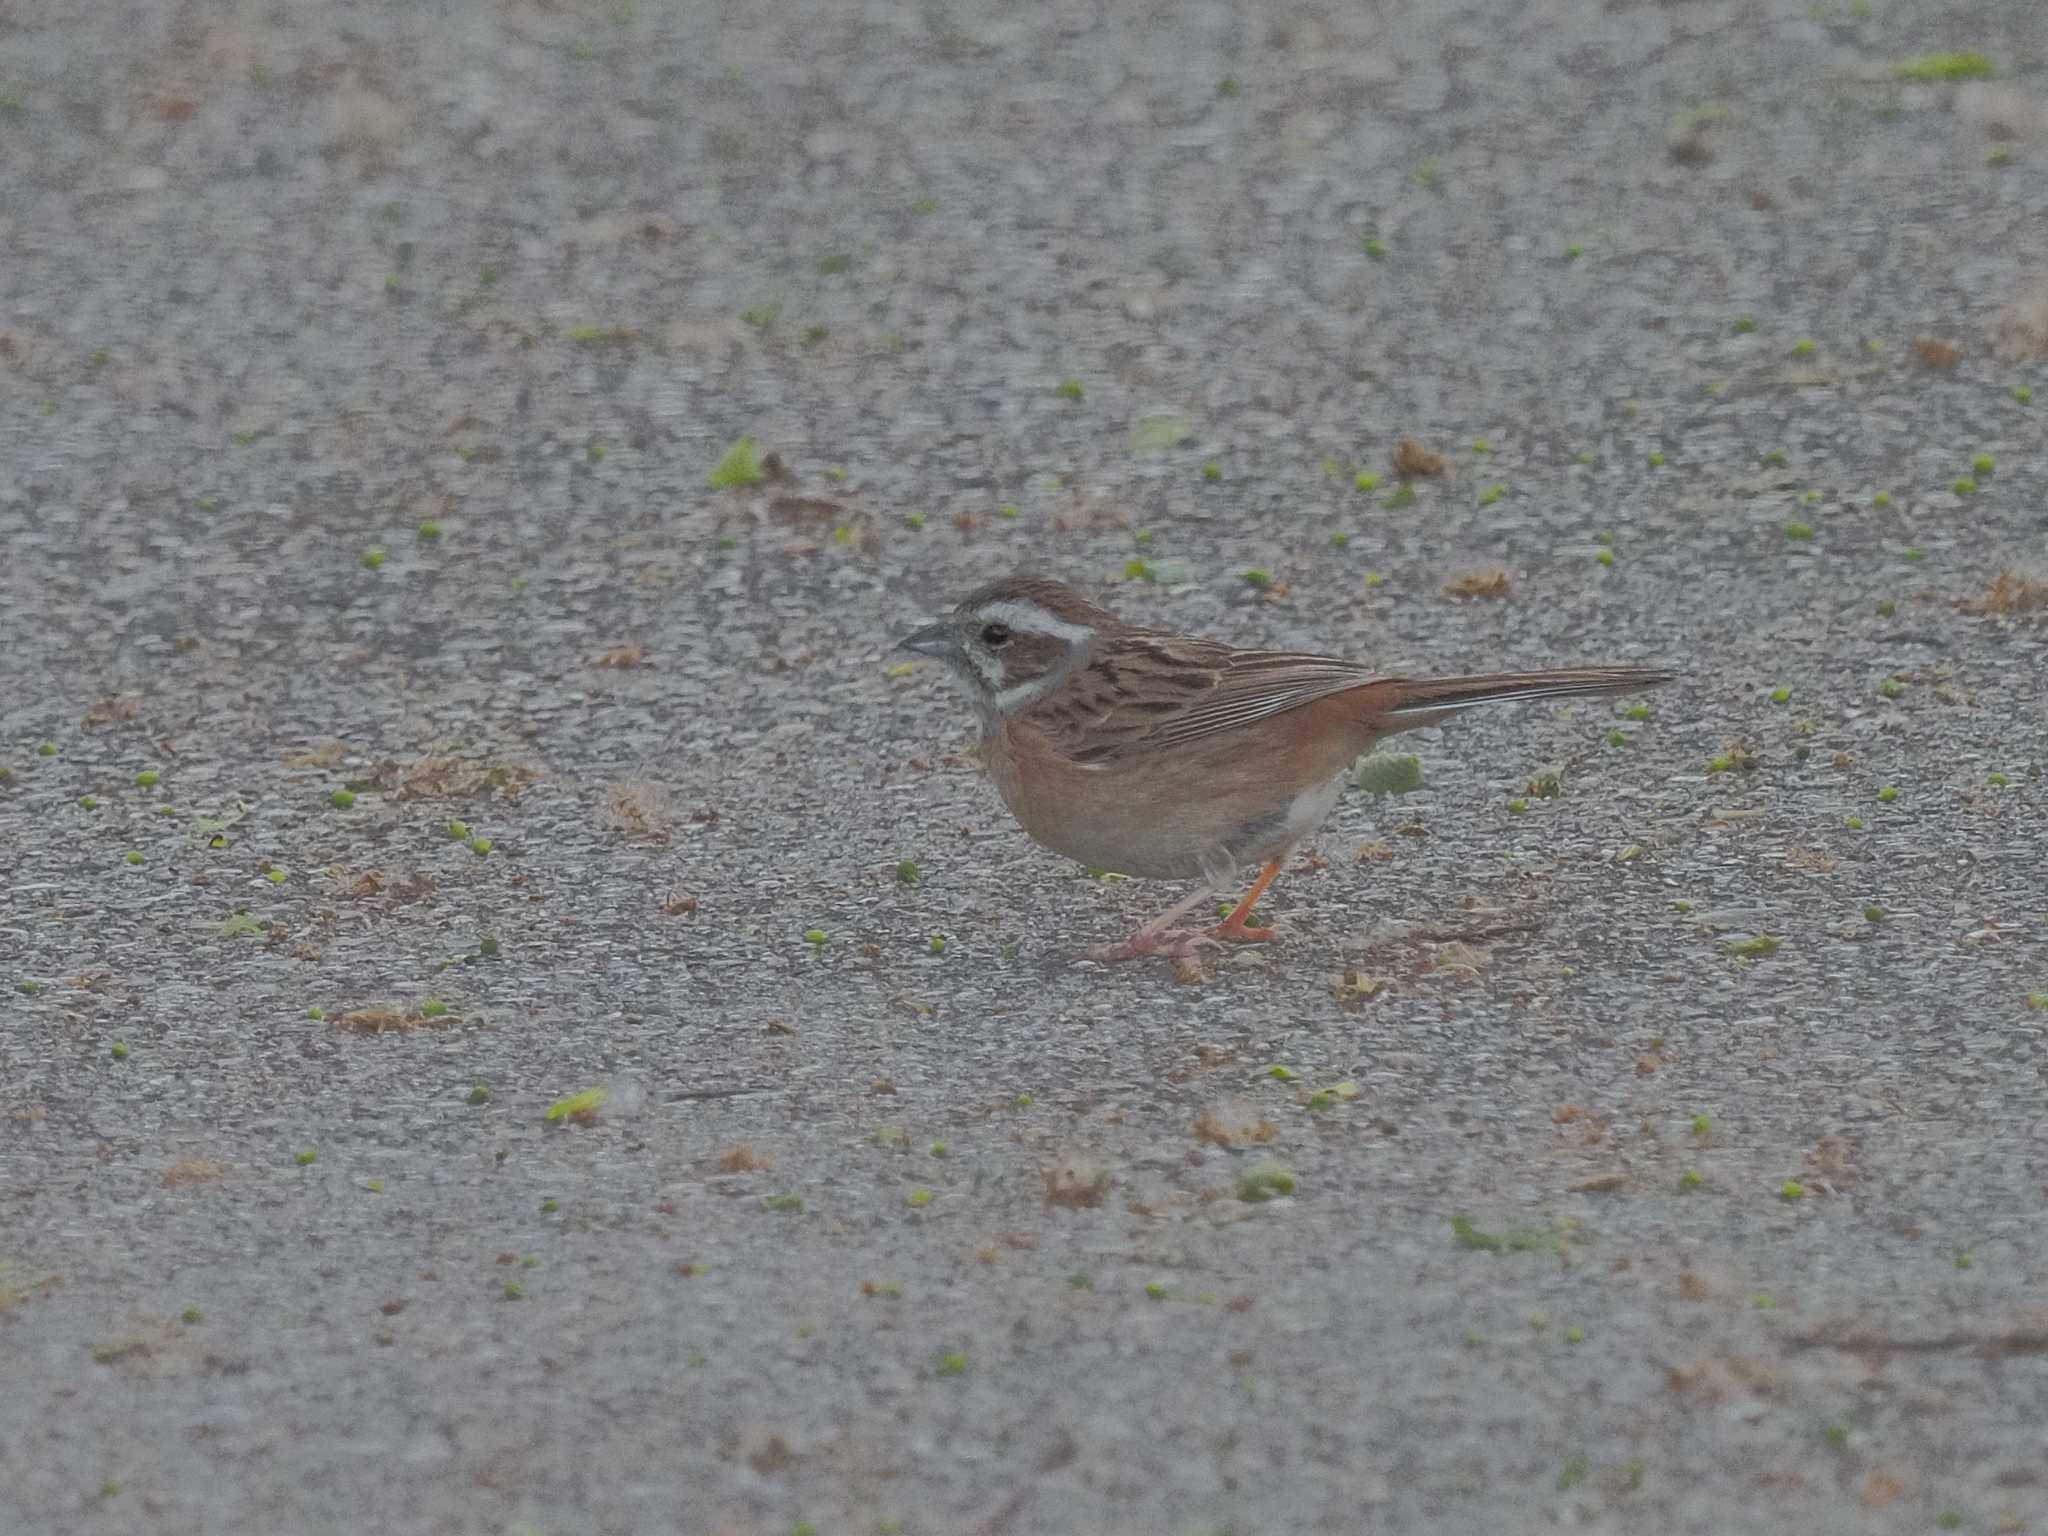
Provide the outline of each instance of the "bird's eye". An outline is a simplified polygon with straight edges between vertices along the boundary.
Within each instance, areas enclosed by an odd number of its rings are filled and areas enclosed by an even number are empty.
[[[1011,639],[1011,629],[1002,623],[989,623],[982,628],[980,635],[982,642],[991,648],[1004,646]]]

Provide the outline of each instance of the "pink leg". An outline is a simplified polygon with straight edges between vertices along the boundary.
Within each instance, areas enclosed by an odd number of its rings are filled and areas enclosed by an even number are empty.
[[[1215,944],[1205,931],[1177,928],[1172,925],[1198,904],[1214,898],[1214,887],[1205,883],[1160,916],[1142,926],[1124,943],[1095,946],[1086,952],[1088,958],[1100,961],[1121,961],[1156,954],[1170,959],[1193,955],[1201,947]]]

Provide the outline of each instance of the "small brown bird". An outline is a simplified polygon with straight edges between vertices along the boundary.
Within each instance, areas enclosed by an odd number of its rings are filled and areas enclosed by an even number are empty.
[[[1270,941],[1273,930],[1247,926],[1247,914],[1281,870],[1288,852],[1328,816],[1339,796],[1348,766],[1383,736],[1440,721],[1465,708],[1495,701],[1625,693],[1669,681],[1674,674],[1650,667],[1597,667],[1431,679],[1382,676],[1358,663],[1309,653],[1251,650],[1127,624],[1061,583],[1017,574],[969,593],[947,616],[904,638],[900,647],[941,660],[968,691],[982,723],[984,761],[1006,803],[1030,837],[1086,865],[1142,878],[1197,881],[1194,891],[1122,943],[1090,950],[1091,959],[1128,959],[1152,953],[1183,956],[1205,941]],[[1172,926],[1253,862],[1262,866],[1250,889],[1223,921],[1202,931]]]

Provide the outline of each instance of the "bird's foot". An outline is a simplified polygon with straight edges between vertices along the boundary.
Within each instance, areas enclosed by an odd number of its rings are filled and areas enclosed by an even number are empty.
[[[1196,958],[1202,949],[1215,946],[1216,942],[1207,931],[1176,928],[1168,928],[1150,932],[1141,930],[1123,943],[1094,946],[1085,953],[1088,959],[1103,962],[1121,962],[1153,955],[1176,960]]]
[[[1274,929],[1248,926],[1238,918],[1234,916],[1206,930],[1206,934],[1213,940],[1232,943],[1262,943],[1275,941],[1278,933]]]

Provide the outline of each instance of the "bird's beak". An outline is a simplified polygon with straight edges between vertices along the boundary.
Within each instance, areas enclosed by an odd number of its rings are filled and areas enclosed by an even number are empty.
[[[955,653],[956,643],[953,628],[947,621],[939,621],[928,625],[906,636],[898,642],[897,648],[930,657],[945,659]]]

